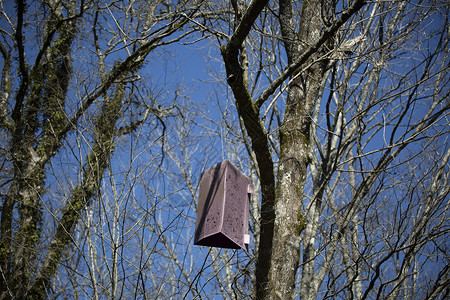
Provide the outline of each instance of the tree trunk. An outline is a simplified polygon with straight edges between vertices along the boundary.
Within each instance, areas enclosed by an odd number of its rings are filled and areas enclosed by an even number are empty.
[[[302,210],[302,202],[309,158],[310,127],[315,103],[320,92],[322,79],[325,73],[325,61],[320,61],[311,65],[305,72],[295,73],[291,76],[283,125],[280,129],[280,154],[276,192],[274,242],[270,274],[270,298],[275,299],[288,299],[293,297],[293,290],[295,285],[296,273],[299,266],[300,244],[300,235],[306,226],[306,219]],[[289,64],[298,59],[306,45],[311,45],[317,42],[321,35],[321,1],[303,1],[298,39],[295,31],[291,1],[280,0],[280,24],[287,57]],[[319,55],[315,52],[307,63],[314,61]]]

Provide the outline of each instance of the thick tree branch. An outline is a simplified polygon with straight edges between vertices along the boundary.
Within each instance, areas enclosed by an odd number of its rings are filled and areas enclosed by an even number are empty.
[[[313,44],[307,47],[295,61],[286,68],[278,78],[274,80],[270,86],[256,99],[256,107],[259,109],[264,103],[276,90],[280,85],[300,68],[304,63],[308,61],[313,54],[317,52],[322,45],[338,31],[340,27],[344,24],[360,9],[366,4],[366,0],[356,0],[351,7],[350,7],[343,12],[341,18],[332,25],[324,29],[322,34],[320,38]]]
[[[253,101],[247,87],[248,83],[244,79],[244,70],[240,63],[239,52],[254,22],[268,1],[252,1],[252,2],[242,17],[235,32],[233,34],[227,45],[220,46],[225,65],[227,77],[227,81],[232,90],[235,100],[238,113],[241,116],[248,134],[251,140],[252,147],[258,163],[261,185],[262,197],[260,227],[260,239],[258,249],[258,257],[256,265],[256,297],[260,298],[265,294],[272,250],[274,211],[275,189],[275,183],[274,168],[269,144],[265,128],[259,117],[259,109],[253,105]]]
[[[85,165],[82,182],[73,191],[70,199],[64,209],[49,249],[47,253],[43,264],[33,283],[28,295],[34,296],[45,295],[45,290],[48,286],[51,279],[57,270],[63,251],[72,239],[73,230],[85,209],[91,204],[93,194],[99,189],[103,174],[108,165],[112,155],[114,147],[115,125],[120,116],[120,112],[124,95],[124,85],[119,85],[115,94],[114,98],[104,104],[102,110],[95,123],[95,143]]]
[[[165,38],[175,33],[190,20],[186,17],[182,17],[182,19],[175,21],[170,24],[160,33],[149,41],[144,43],[123,61],[113,68],[103,83],[86,96],[81,106],[71,118],[65,127],[58,134],[61,141],[67,133],[72,129],[75,124],[77,124],[78,120],[92,104],[97,99],[106,93],[111,86],[125,73],[138,67],[142,64],[149,53],[160,45],[160,42]],[[192,17],[196,10],[193,10],[189,17]]]
[[[235,50],[235,51],[239,50],[242,44],[247,37],[255,21],[259,15],[262,10],[268,2],[268,0],[253,0],[250,4],[240,20],[238,25],[235,31],[229,41],[227,47],[231,50]]]
[[[16,102],[12,114],[12,118],[15,122],[16,132],[18,127],[20,128],[21,122],[21,113],[26,92],[28,85],[29,78],[28,69],[26,65],[25,58],[25,52],[23,40],[23,18],[25,11],[25,5],[24,1],[18,0],[17,3],[17,24],[15,30],[15,40],[16,40],[19,59],[19,69],[21,77],[21,83],[18,92],[16,96]]]
[[[3,66],[0,85],[1,90],[0,101],[0,127],[2,127],[10,130],[12,128],[12,124],[10,124],[10,120],[8,120],[8,116],[7,103],[12,91],[11,86],[10,74],[11,68],[11,56],[9,51],[5,47],[2,42],[0,45],[0,52],[3,58]]]

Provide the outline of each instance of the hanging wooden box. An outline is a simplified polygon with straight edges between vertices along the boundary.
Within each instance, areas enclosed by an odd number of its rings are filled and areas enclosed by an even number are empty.
[[[250,238],[248,234],[249,214],[249,194],[254,193],[254,187],[249,178],[233,165],[228,159],[207,169],[201,176],[197,212],[196,226],[194,240],[195,245],[237,249],[241,248],[247,251]]]

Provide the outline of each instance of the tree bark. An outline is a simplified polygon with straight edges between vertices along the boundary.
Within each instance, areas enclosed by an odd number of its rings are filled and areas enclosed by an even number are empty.
[[[325,73],[326,61],[322,60],[312,64],[303,74],[294,73],[291,79],[287,95],[285,116],[283,124],[280,129],[280,148],[281,148],[277,178],[275,213],[276,214],[273,251],[270,275],[270,299],[292,299],[296,278],[296,273],[299,266],[300,246],[300,235],[306,226],[306,219],[302,210],[302,204],[303,194],[309,160],[310,128],[314,107],[321,89],[322,79]],[[302,11],[298,39],[295,32],[291,1],[280,0],[280,24],[287,57],[289,64],[298,59],[306,45],[311,45],[317,42],[321,36],[322,23],[320,14],[322,1],[305,1],[302,5]],[[309,58],[309,64],[319,57],[320,53],[316,52]]]
[[[87,24],[80,26],[85,8],[97,8],[74,2],[49,1],[42,6],[46,18],[26,28],[25,18],[29,17],[25,1],[16,1],[16,26],[11,25],[14,41],[14,48],[17,53],[17,86],[10,115],[6,115],[5,101],[10,97],[9,72],[13,72],[10,66],[9,53],[1,43],[0,52],[5,60],[2,79],[2,98],[0,104],[0,126],[8,131],[11,168],[11,177],[2,207],[0,225],[0,298],[45,298],[52,280],[58,269],[64,252],[73,240],[72,234],[85,209],[91,204],[93,193],[97,191],[114,149],[114,139],[117,135],[129,133],[136,128],[136,124],[146,119],[147,114],[136,123],[132,122],[120,130],[116,129],[116,122],[120,117],[129,76],[141,67],[147,55],[156,47],[177,41],[187,34],[181,34],[170,41],[162,42],[186,24],[196,8],[181,17],[174,18],[160,30],[136,42],[136,48],[98,81],[98,86],[86,94],[76,111],[69,114],[73,96],[70,81],[74,73],[72,66],[72,47],[78,30]],[[83,178],[62,206],[62,215],[54,214],[57,226],[45,253],[42,239],[44,206],[46,187],[45,173],[49,164],[63,144],[65,138],[77,128],[80,119],[99,99],[100,113],[93,124],[94,141],[87,161],[82,170]],[[29,33],[27,29],[34,26],[42,32],[42,39],[36,50],[26,52],[25,41]]]
[[[299,262],[300,240],[299,234],[303,231],[306,221],[301,208],[304,186],[309,158],[309,130],[315,103],[320,91],[322,79],[324,75],[326,61],[312,63],[319,55],[319,50],[324,42],[328,39],[356,12],[364,5],[364,1],[357,1],[348,9],[343,12],[341,18],[327,28],[322,28],[321,9],[321,0],[303,2],[300,30],[298,34],[295,32],[291,1],[280,1],[280,21],[283,39],[289,64],[285,71],[254,101],[249,93],[247,83],[244,79],[245,67],[240,64],[242,45],[255,21],[267,2],[254,0],[239,21],[236,29],[227,44],[221,46],[221,53],[224,60],[228,83],[234,96],[238,113],[242,118],[257,159],[261,183],[262,198],[261,211],[261,227],[256,268],[256,299],[272,298],[284,299],[291,297]],[[291,77],[287,99],[287,104],[283,126],[280,129],[280,144],[281,150],[276,189],[271,153],[265,128],[259,116],[259,110],[262,105],[281,83]],[[300,75],[299,69],[311,63],[306,71]]]
[[[268,276],[270,265],[270,259],[272,252],[273,222],[275,218],[274,211],[274,202],[275,196],[274,191],[275,183],[274,168],[269,144],[265,128],[259,117],[259,107],[256,106],[248,90],[248,84],[244,79],[244,66],[240,65],[239,52],[250,30],[252,25],[268,1],[264,0],[262,1],[253,1],[243,15],[236,30],[227,45],[221,46],[221,53],[225,64],[228,84],[231,88],[236,101],[236,106],[239,114],[242,118],[257,159],[261,183],[262,198],[261,203],[260,234],[260,239],[258,247],[258,256],[256,264],[256,272],[255,293],[257,299],[264,299],[267,289]]]

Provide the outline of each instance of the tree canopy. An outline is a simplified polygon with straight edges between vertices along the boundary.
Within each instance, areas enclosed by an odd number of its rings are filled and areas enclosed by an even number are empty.
[[[89,297],[96,298],[168,298],[344,299],[443,299],[449,296],[450,263],[449,100],[449,5],[444,1],[329,1],[317,0],[144,1],[0,0],[0,168],[0,299]],[[193,241],[199,181],[202,171],[227,158],[251,178],[256,188],[250,199],[250,229],[252,238],[248,251],[194,246]]]

